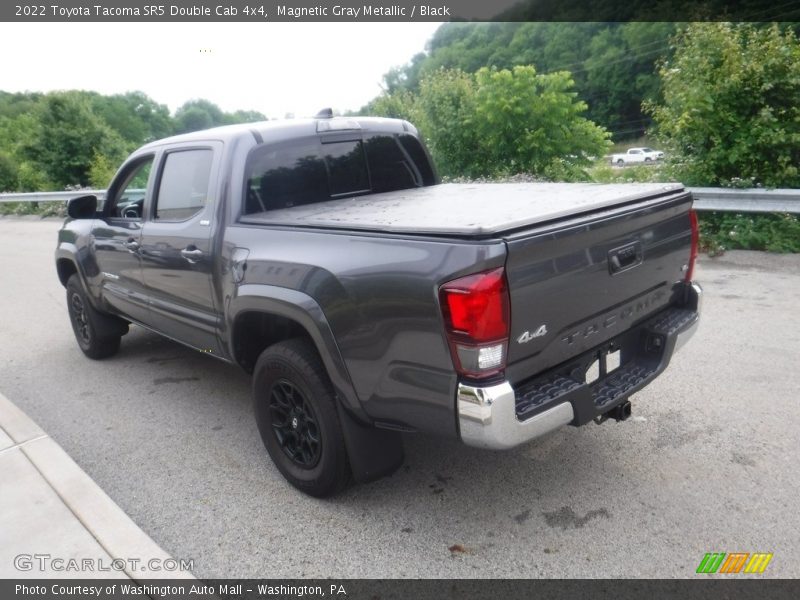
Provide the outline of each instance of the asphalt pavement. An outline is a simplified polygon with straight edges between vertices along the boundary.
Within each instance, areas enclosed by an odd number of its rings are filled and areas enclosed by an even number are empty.
[[[285,483],[264,452],[252,415],[248,376],[237,369],[135,327],[124,339],[119,355],[99,363],[85,358],[75,344],[53,260],[58,221],[0,218],[0,391],[34,419],[159,546],[176,559],[192,559],[197,577],[691,577],[706,552],[772,552],[774,557],[762,577],[800,576],[799,394],[800,390],[800,257],[733,251],[717,259],[701,258],[696,277],[707,290],[700,330],[659,379],[633,398],[633,417],[627,422],[564,429],[518,449],[500,453],[473,450],[456,442],[421,436],[406,436],[406,463],[393,477],[354,488],[331,500],[308,499]],[[13,540],[19,552],[36,551],[28,539]]]

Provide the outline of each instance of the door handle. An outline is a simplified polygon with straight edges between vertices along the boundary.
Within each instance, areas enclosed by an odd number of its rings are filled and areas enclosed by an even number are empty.
[[[203,251],[193,246],[190,246],[180,251],[182,257],[187,260],[190,264],[194,264],[203,257]]]
[[[140,245],[134,238],[130,238],[122,244],[132,253],[135,253],[140,249]]]
[[[617,273],[637,266],[643,262],[643,250],[641,242],[636,241],[626,245],[609,251],[608,256],[608,261],[610,274],[613,275]]]

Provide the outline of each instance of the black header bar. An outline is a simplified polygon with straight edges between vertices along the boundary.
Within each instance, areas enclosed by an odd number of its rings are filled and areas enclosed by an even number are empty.
[[[11,0],[0,3],[0,21],[9,22],[319,22],[359,22],[482,21],[705,21],[800,21],[800,0],[518,0],[430,0],[426,2],[410,2],[399,0],[319,0],[313,1],[275,0],[174,0],[162,3],[157,0],[47,0],[40,1]]]
[[[796,580],[743,579],[739,578],[711,579],[708,575],[688,580],[416,580],[335,579],[313,580],[247,580],[225,579],[193,580],[90,580],[86,579],[38,580],[0,580],[0,596],[5,600],[226,600],[307,600],[319,598],[346,600],[484,600],[526,600],[535,599],[572,600],[576,598],[591,598],[595,600],[659,599],[692,600],[725,599],[780,600],[797,598],[800,593],[800,582]]]

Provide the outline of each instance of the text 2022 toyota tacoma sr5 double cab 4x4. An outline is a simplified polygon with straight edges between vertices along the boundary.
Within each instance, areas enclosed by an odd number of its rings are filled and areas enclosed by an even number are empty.
[[[363,483],[391,472],[403,462],[402,432],[424,432],[455,438],[475,447],[507,449],[569,424],[577,426],[609,417],[623,421],[631,412],[629,397],[665,370],[675,349],[691,336],[698,322],[701,291],[691,278],[697,250],[697,224],[690,194],[679,185],[503,184],[440,184],[416,129],[406,121],[374,118],[320,118],[223,127],[152,142],[133,153],[113,178],[101,210],[93,195],[71,200],[55,256],[58,275],[66,289],[69,314],[79,346],[91,359],[113,355],[132,322],[252,372],[256,421],[265,445],[277,467],[295,487],[319,497],[336,493],[352,478]]]

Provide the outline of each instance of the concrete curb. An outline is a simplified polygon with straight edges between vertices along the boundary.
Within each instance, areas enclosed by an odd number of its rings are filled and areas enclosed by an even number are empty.
[[[10,510],[21,516],[33,513],[48,503],[56,511],[47,513],[58,515],[58,520],[76,520],[100,546],[99,554],[124,562],[124,569],[115,569],[109,574],[113,577],[127,577],[134,580],[145,579],[194,579],[190,572],[183,570],[147,570],[147,566],[154,558],[161,565],[173,558],[155,543],[68,455],[65,451],[13,403],[0,393],[0,459],[0,479],[6,480],[5,468],[14,468],[18,502]],[[97,572],[40,572],[19,573],[15,576],[42,576],[59,577],[70,576],[97,577]],[[47,488],[38,487],[43,479],[69,511],[53,506],[54,498],[43,498]],[[22,550],[28,540],[6,539],[2,542]],[[75,523],[47,523],[56,535],[60,525],[64,524],[75,532]],[[33,500],[29,506],[18,505],[32,495],[40,500]],[[8,575],[14,571],[6,571],[7,565],[0,565],[0,571]],[[42,529],[42,523],[37,523],[37,529]],[[81,541],[85,549],[87,538]],[[27,466],[22,456],[29,462]]]

